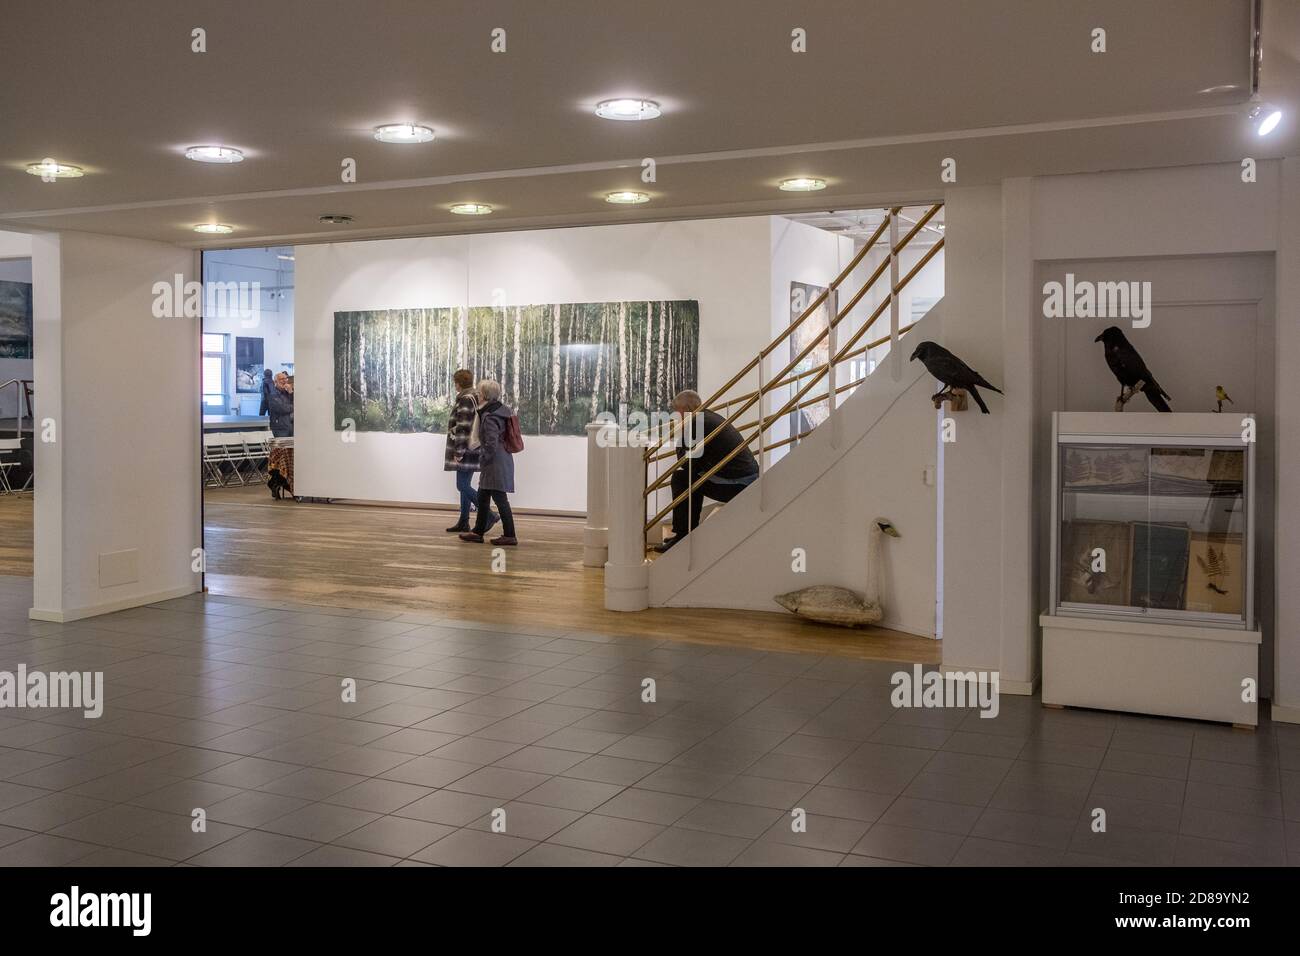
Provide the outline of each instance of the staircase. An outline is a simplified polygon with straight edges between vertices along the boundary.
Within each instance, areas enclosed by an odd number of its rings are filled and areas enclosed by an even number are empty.
[[[901,325],[899,294],[944,245],[942,236],[900,277],[900,254],[943,208],[937,203],[917,219],[907,220],[900,206],[887,210],[880,225],[824,293],[762,351],[704,403],[740,431],[761,465],[760,478],[729,503],[714,510],[686,540],[653,561],[648,568],[648,603],[655,606],[728,607],[779,610],[771,595],[813,584],[836,584],[861,590],[868,522],[877,515],[891,518],[903,535],[892,542],[886,565],[929,568],[929,575],[883,575],[887,626],[933,635],[937,422],[929,397],[934,383],[919,363],[908,363],[909,341],[941,340],[942,301],[913,324]],[[656,540],[674,505],[686,498],[689,490],[675,496],[668,490],[675,471],[693,467],[691,459],[676,457],[679,426],[654,437],[644,452],[644,539]],[[809,342],[783,368],[771,369],[776,352],[824,305],[827,323],[818,335],[802,334]],[[845,287],[850,277],[876,243],[887,235],[889,253],[855,292]],[[792,435],[781,435],[794,413],[823,403],[830,412],[821,424]],[[850,335],[847,318],[873,290],[881,300]],[[852,373],[853,364],[864,366],[868,351],[889,343],[889,353],[873,372]],[[687,471],[694,490],[737,452],[700,475]],[[831,357],[813,366],[806,360],[819,353]],[[795,571],[802,551],[806,572]]]

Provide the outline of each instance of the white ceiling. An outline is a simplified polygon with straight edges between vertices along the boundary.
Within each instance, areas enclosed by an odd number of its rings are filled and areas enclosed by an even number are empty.
[[[299,0],[133,0],[129,7],[92,0],[9,0],[5,10],[6,54],[0,96],[0,225],[21,229],[82,229],[210,247],[733,214],[857,208],[941,196],[940,161],[957,158],[959,184],[995,182],[1009,176],[1264,158],[1297,153],[1300,94],[1300,3],[1282,0],[1266,3],[1264,94],[1289,109],[1287,122],[1268,140],[1255,140],[1241,115],[1249,81],[1249,0],[818,0],[657,0],[653,3],[515,0],[370,0],[352,4]],[[617,95],[649,96],[664,104],[664,117],[645,123],[610,123],[591,114],[596,100]],[[379,145],[370,134],[376,124],[401,121],[426,122],[439,132],[435,143],[413,146]],[[186,161],[184,147],[219,142],[247,150],[242,165],[212,166]],[[86,168],[82,179],[44,183],[23,169],[47,156]],[[830,186],[817,194],[780,194],[775,183],[794,174],[824,177]],[[646,188],[654,199],[640,207],[610,207],[601,197],[615,188]],[[481,219],[453,216],[446,206],[469,200],[493,203],[497,212]],[[233,224],[231,237],[196,237],[191,226],[208,220]],[[338,175],[345,156],[357,160],[359,183],[343,185]],[[329,212],[354,216],[351,227],[324,227],[316,220]],[[206,29],[208,53],[190,53],[190,30]],[[643,157],[657,159],[657,183],[639,182]],[[507,30],[507,53],[490,52],[490,30]],[[807,30],[808,53],[789,51],[793,28]],[[1094,27],[1107,30],[1107,53],[1089,52]]]

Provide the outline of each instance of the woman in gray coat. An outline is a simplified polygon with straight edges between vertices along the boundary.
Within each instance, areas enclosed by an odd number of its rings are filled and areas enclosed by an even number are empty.
[[[509,420],[515,417],[515,411],[500,401],[501,385],[492,379],[478,382],[477,391],[480,402],[475,423],[480,471],[477,498],[477,518],[474,530],[460,534],[461,540],[479,543],[485,541],[483,536],[489,525],[490,504],[495,503],[502,523],[503,535],[491,540],[492,545],[517,546],[512,511],[507,495],[514,492],[514,467],[513,454],[507,450],[503,440]],[[476,441],[472,438],[470,444],[474,446]]]

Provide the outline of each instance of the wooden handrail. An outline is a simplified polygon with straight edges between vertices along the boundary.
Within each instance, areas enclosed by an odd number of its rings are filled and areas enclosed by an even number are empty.
[[[793,321],[752,360],[701,404],[701,408],[715,409],[729,407],[742,399],[735,399],[717,405],[717,400],[767,357],[825,302],[831,289],[837,289],[860,263],[888,227],[891,217],[900,214],[902,207],[892,207],[883,219],[880,225],[825,290],[816,297],[797,318]],[[676,438],[676,425],[668,436],[647,448],[647,457],[652,450],[672,438]],[[877,270],[868,281],[863,291],[873,283],[881,270]],[[857,303],[862,294],[861,290],[852,302]],[[747,393],[743,398],[758,393]],[[940,207],[936,206],[930,215]]]
[[[764,417],[760,409],[760,429],[764,431],[775,421],[789,413],[826,374],[831,364],[838,364],[890,305],[893,299],[937,253],[945,245],[942,237],[889,292],[871,316],[830,360],[779,410],[772,415]],[[747,441],[737,445],[716,464],[702,475],[645,524],[645,531],[653,528],[661,519],[733,459],[741,449],[749,447]],[[713,435],[734,422],[735,418],[751,407],[759,396],[754,395],[695,447],[701,447]],[[682,456],[660,475],[656,481],[646,489],[646,497],[665,483],[686,458]],[[839,320],[838,316],[794,361],[776,377],[783,378]],[[938,209],[934,208],[908,234],[908,239],[919,230]],[[905,243],[901,241],[892,251],[898,252]]]
[[[796,355],[776,376],[780,380],[792,370],[829,335],[831,330],[837,326],[841,320],[845,318],[856,304],[883,273],[888,264],[888,260],[883,260],[880,266],[872,274],[863,286],[844,308],[838,311],[827,324],[825,328]],[[750,408],[763,392],[759,390],[748,394],[741,404],[740,408],[730,414],[717,429],[706,434],[693,448],[702,448],[719,432],[727,425],[731,424],[738,415],[742,414]],[[748,367],[746,371],[753,368],[780,342],[791,332],[794,326],[790,327],[754,360]],[[674,464],[656,479],[647,491],[652,491],[664,485],[679,464]],[[881,233],[890,220],[891,216],[897,214],[899,207],[895,207],[885,219],[877,233]],[[855,256],[850,265],[854,265],[862,259],[860,254]],[[740,400],[726,403],[720,407],[728,408]],[[727,387],[737,381],[742,376],[736,376]],[[708,407],[710,403],[703,403],[701,410]],[[841,273],[841,277],[847,274],[847,270]],[[807,310],[801,320],[808,314]]]

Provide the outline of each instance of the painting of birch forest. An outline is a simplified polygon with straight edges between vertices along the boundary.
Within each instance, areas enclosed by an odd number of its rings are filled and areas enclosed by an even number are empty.
[[[459,368],[469,368],[478,379],[496,379],[503,387],[503,401],[517,410],[524,435],[581,435],[598,412],[667,410],[676,391],[697,386],[699,311],[695,300],[676,300],[336,312],[334,332],[335,428],[340,431],[349,418],[357,431],[401,432],[444,431],[454,395],[453,374]]]

